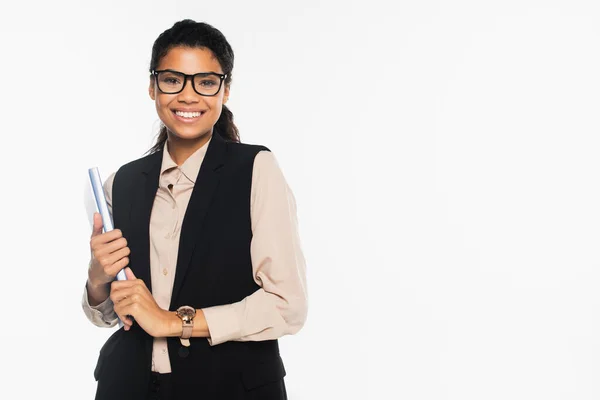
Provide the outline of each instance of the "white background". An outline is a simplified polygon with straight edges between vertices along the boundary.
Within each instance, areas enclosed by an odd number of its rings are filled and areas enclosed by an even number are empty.
[[[310,302],[308,321],[299,334],[281,339],[290,399],[600,399],[600,254],[599,123],[600,91],[600,9],[595,1],[305,1],[199,1],[79,2],[37,1],[0,6],[1,214],[2,272],[0,349],[1,397],[92,399],[96,389],[92,374],[100,347],[113,330],[97,328],[86,320],[79,303],[87,274],[90,228],[83,201],[87,167],[99,166],[104,178],[123,164],[141,156],[152,144],[159,122],[147,89],[151,47],[158,34],[185,17],[213,24],[227,36],[237,56],[230,102],[243,142],[264,144],[274,152],[296,197],[303,249],[307,260]]]

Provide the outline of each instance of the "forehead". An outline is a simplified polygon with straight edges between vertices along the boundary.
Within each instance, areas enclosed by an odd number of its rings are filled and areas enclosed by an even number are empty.
[[[158,70],[171,69],[179,71],[188,74],[194,74],[200,72],[211,72],[223,73],[220,65],[218,61],[214,56],[211,50],[204,48],[174,47],[168,51],[166,55],[160,61],[157,68]]]

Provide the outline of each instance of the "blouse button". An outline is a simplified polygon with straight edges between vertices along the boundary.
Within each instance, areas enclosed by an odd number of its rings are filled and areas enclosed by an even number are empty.
[[[168,273],[168,271],[165,267],[163,270],[163,275],[165,275],[165,277]]]

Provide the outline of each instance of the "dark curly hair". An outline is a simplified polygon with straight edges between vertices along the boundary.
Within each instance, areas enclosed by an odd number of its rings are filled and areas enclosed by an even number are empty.
[[[232,71],[234,63],[234,52],[223,34],[217,29],[207,23],[199,22],[190,19],[186,19],[177,22],[170,28],[160,34],[153,45],[149,71],[156,70],[161,59],[174,47],[183,46],[193,48],[206,48],[211,50],[223,69],[223,73],[227,75],[224,85],[230,85],[232,78]],[[240,143],[239,132],[233,121],[233,115],[227,106],[223,105],[221,114],[214,127],[215,132],[228,141]],[[167,128],[162,123],[156,142],[148,153],[154,153],[162,149],[167,139]]]

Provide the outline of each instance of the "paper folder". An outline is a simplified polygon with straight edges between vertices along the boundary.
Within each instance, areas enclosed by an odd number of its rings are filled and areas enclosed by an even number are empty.
[[[114,229],[112,218],[109,211],[104,192],[101,178],[97,167],[93,167],[88,170],[92,189],[98,211],[102,217],[104,232],[108,232]],[[123,269],[117,273],[117,280],[127,280],[124,269]],[[123,322],[119,320],[119,325],[123,327]]]

